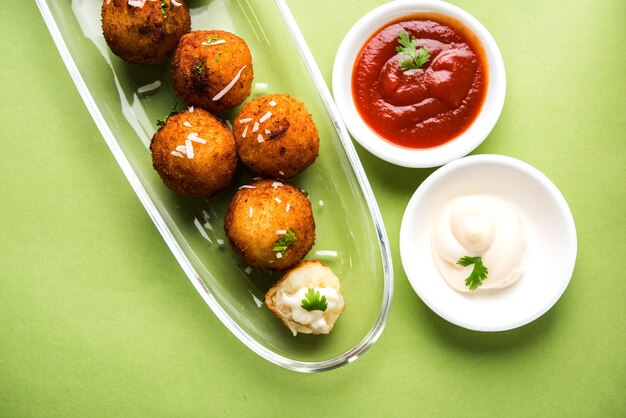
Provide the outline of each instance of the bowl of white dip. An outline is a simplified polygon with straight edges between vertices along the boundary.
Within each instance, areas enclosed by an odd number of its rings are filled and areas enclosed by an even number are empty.
[[[419,186],[408,204],[401,224],[400,249],[403,267],[412,287],[425,304],[443,318],[464,328],[480,331],[503,331],[523,326],[544,314],[557,302],[567,287],[572,276],[577,252],[577,239],[573,216],[561,192],[543,173],[526,163],[510,157],[495,155],[475,155],[457,160],[438,169]]]

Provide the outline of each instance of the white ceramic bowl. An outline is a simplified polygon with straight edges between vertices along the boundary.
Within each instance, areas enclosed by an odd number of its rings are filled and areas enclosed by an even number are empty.
[[[418,188],[408,204],[402,221],[400,235],[400,249],[403,266],[412,287],[422,300],[436,313],[445,319],[464,328],[481,331],[500,331],[512,329],[529,323],[543,314],[554,305],[566,289],[573,272],[577,250],[577,240],[574,222],[571,212],[563,196],[554,184],[542,173],[528,164],[514,158],[497,155],[476,155],[457,160],[435,171]],[[434,219],[444,204],[454,197],[471,194],[490,194],[505,200],[514,206],[520,215],[526,236],[526,268],[520,279],[514,284],[503,289],[481,292],[463,293],[453,290],[440,275],[433,259],[431,245],[431,231]]]
[[[382,159],[394,164],[407,167],[436,167],[466,155],[480,145],[492,130],[500,115],[503,107],[506,89],[505,69],[500,51],[494,39],[483,25],[471,15],[458,7],[440,0],[397,0],[385,4],[373,10],[360,19],[347,33],[337,52],[334,64],[332,78],[333,94],[337,105],[351,135],[365,148],[373,154]],[[477,36],[485,49],[488,67],[488,89],[486,98],[481,111],[472,125],[458,137],[438,147],[415,150],[397,146],[383,139],[367,125],[359,115],[353,100],[351,82],[354,63],[364,43],[377,31],[392,21],[420,12],[433,12],[449,16],[461,22]]]

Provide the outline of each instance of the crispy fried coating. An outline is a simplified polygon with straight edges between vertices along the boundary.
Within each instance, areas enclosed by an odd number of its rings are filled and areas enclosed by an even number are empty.
[[[155,64],[165,61],[174,51],[181,36],[188,32],[191,27],[191,22],[188,8],[183,0],[179,0],[180,6],[173,5],[171,0],[155,1],[148,0],[140,7],[129,5],[127,0],[104,0],[101,11],[103,32],[105,40],[113,52],[127,62],[137,64]]]
[[[152,152],[153,166],[167,186],[174,191],[182,195],[201,197],[208,197],[223,189],[232,181],[237,165],[237,158],[233,134],[224,123],[208,112],[202,109],[197,108],[192,112],[186,110],[176,115],[169,117],[164,125],[157,131],[153,137],[150,148]],[[193,150],[188,150],[190,144]]]
[[[227,211],[224,224],[226,235],[235,252],[249,265],[270,270],[280,270],[289,268],[299,263],[312,247],[315,240],[315,225],[311,205],[304,193],[292,185],[274,180],[260,180],[240,188],[233,198]],[[285,237],[287,231],[294,234],[296,239],[281,255],[280,251],[275,251],[277,242]]]
[[[304,104],[286,94],[271,94],[254,99],[245,105],[235,120],[234,131],[238,153],[241,160],[251,171],[260,176],[269,177],[291,178],[303,171],[314,162],[319,153],[319,139],[317,127]]]
[[[172,65],[172,84],[177,93],[188,105],[199,106],[217,114],[243,103],[250,94],[253,77],[252,57],[249,49],[244,40],[229,32],[217,30],[190,32],[182,37],[174,54]]]

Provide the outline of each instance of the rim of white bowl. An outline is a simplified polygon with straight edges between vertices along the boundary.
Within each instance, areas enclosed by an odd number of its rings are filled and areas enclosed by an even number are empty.
[[[332,80],[333,94],[341,115],[354,139],[370,152],[383,160],[400,166],[418,168],[437,167],[464,156],[472,151],[481,144],[493,129],[503,109],[506,93],[506,77],[504,64],[501,53],[494,39],[486,28],[473,16],[461,8],[440,0],[397,0],[385,4],[372,10],[355,23],[345,36],[338,49],[333,66]],[[436,147],[425,149],[409,149],[395,145],[382,138],[367,125],[357,111],[352,94],[352,72],[354,64],[365,42],[378,30],[395,20],[421,12],[443,14],[459,21],[474,33],[485,50],[488,68],[488,90],[482,109],[470,127],[455,139]]]
[[[574,219],[570,208],[562,193],[552,181],[542,172],[528,163],[512,157],[494,154],[480,154],[465,157],[439,168],[423,181],[414,193],[406,207],[401,224],[399,242],[402,265],[412,288],[423,302],[435,313],[449,322],[470,330],[488,332],[506,331],[520,327],[532,322],[542,316],[556,304],[567,288],[573,275],[577,254],[577,236]],[[495,326],[488,326],[467,322],[462,318],[451,314],[444,308],[438,305],[420,286],[417,279],[410,274],[410,265],[413,254],[408,253],[409,241],[413,236],[409,228],[412,218],[421,202],[440,181],[455,173],[468,167],[477,165],[501,165],[525,174],[538,182],[550,194],[562,216],[568,235],[564,241],[564,245],[569,245],[568,251],[569,259],[560,261],[567,264],[565,277],[550,299],[539,309],[524,317],[505,325]]]

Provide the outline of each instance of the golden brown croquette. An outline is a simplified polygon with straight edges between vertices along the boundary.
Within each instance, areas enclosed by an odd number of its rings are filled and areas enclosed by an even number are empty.
[[[227,186],[233,178],[237,164],[237,159],[233,135],[226,125],[210,113],[202,109],[197,108],[192,111],[187,110],[169,117],[164,125],[154,135],[150,148],[152,152],[153,165],[166,185],[174,191],[182,195],[202,197],[209,197]]]
[[[129,2],[128,0],[104,0],[102,7],[102,27],[105,40],[113,52],[126,61],[135,64],[153,64],[165,61],[174,51],[181,36],[190,30],[190,15],[184,0],[177,1],[179,7],[170,0],[154,0]]]
[[[217,30],[190,32],[182,37],[174,54],[172,65],[172,84],[179,96],[189,105],[202,107],[216,114],[239,105],[249,96],[253,77],[252,57],[249,49],[244,40],[229,32]]]
[[[304,193],[294,186],[275,180],[260,180],[244,186],[238,190],[230,204],[226,214],[224,226],[226,234],[235,252],[249,265],[265,269],[278,270],[286,269],[298,264],[313,246],[315,239],[315,225],[311,205]]]
[[[235,120],[234,131],[238,153],[241,160],[253,173],[265,177],[271,177],[290,178],[300,173],[315,161],[319,153],[319,138],[317,128],[310,114],[302,103],[286,94],[271,94],[254,99],[245,105]]]

